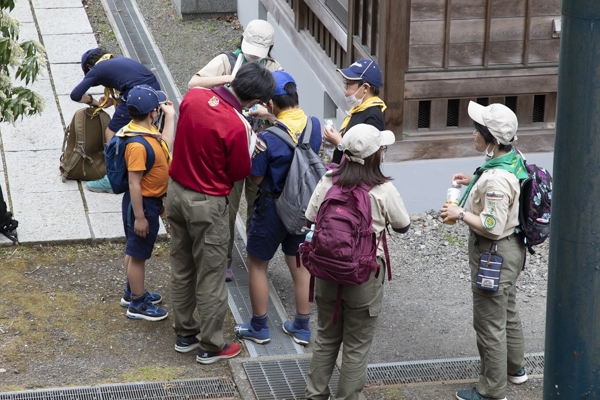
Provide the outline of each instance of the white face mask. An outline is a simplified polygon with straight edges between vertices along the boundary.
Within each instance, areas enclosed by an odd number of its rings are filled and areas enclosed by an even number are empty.
[[[249,62],[259,62],[263,59],[261,57],[249,54],[244,54],[245,59]]]
[[[363,83],[357,90],[354,94],[345,97],[346,102],[352,107],[357,107],[362,104],[363,99],[366,95],[366,92],[361,99],[357,99],[355,95],[364,85]]]
[[[493,144],[488,144],[488,146],[486,146],[485,155],[485,159],[488,160],[494,157],[494,151],[495,145],[492,149],[491,153],[488,153],[489,146]]]

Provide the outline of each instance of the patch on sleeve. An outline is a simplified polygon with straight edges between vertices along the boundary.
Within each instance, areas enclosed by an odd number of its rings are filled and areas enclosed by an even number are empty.
[[[257,137],[255,146],[252,158],[254,158],[259,154],[267,150],[267,146],[265,141],[259,137]]]
[[[214,107],[218,106],[220,101],[218,97],[214,96],[210,99],[209,98],[208,104],[209,106]]]
[[[487,200],[494,201],[500,201],[504,199],[504,194],[500,192],[497,192],[493,191],[491,192],[487,192],[486,195]]]
[[[488,230],[490,230],[494,228],[496,226],[497,222],[494,216],[486,216],[483,221],[483,227]]]

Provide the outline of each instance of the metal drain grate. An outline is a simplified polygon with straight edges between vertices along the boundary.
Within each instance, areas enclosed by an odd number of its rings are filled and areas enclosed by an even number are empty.
[[[115,384],[90,387],[67,388],[0,393],[0,400],[37,400],[41,399],[50,400],[148,400],[156,399],[175,400],[228,398],[235,397],[237,393],[233,382],[227,379],[217,378],[219,379],[204,379],[173,381],[166,382]]]
[[[306,378],[310,365],[310,359],[292,359],[288,360],[261,362],[248,362],[242,363],[254,391],[255,395],[258,400],[274,400],[281,399],[292,400],[305,399]],[[329,386],[331,393],[335,393],[337,390],[339,375],[338,369],[334,367],[334,371]]]
[[[367,383],[373,385],[388,385],[412,383],[469,380],[478,378],[480,369],[480,360],[478,356],[473,358],[446,359],[380,364],[370,364],[367,370]],[[542,375],[544,367],[544,357],[543,353],[527,354],[525,357],[526,364],[525,369],[529,375]]]

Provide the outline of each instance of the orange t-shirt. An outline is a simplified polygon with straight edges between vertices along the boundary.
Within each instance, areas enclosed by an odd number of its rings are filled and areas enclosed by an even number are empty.
[[[147,197],[162,197],[167,191],[169,175],[168,176],[169,163],[161,145],[157,139],[153,137],[142,136],[153,148],[155,156],[155,161],[153,166],[148,173],[143,176],[141,183],[142,196]],[[133,142],[128,144],[125,151],[125,158],[128,171],[145,171],[146,167],[146,153],[145,148],[142,144]]]

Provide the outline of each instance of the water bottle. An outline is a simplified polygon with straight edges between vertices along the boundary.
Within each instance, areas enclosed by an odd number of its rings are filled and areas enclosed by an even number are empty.
[[[314,224],[306,235],[305,238],[305,242],[311,242],[314,232]]]
[[[325,140],[323,142],[323,163],[326,165],[330,164],[332,160],[335,148],[335,146],[331,143]],[[329,119],[325,121],[325,129],[329,131],[329,127],[333,126],[333,121]]]
[[[458,183],[455,181],[452,182],[452,187],[448,189],[446,197],[446,201],[445,204],[453,204],[458,205],[460,201],[461,195],[461,194]],[[453,225],[457,222],[453,220],[448,220],[444,223],[449,225]]]

